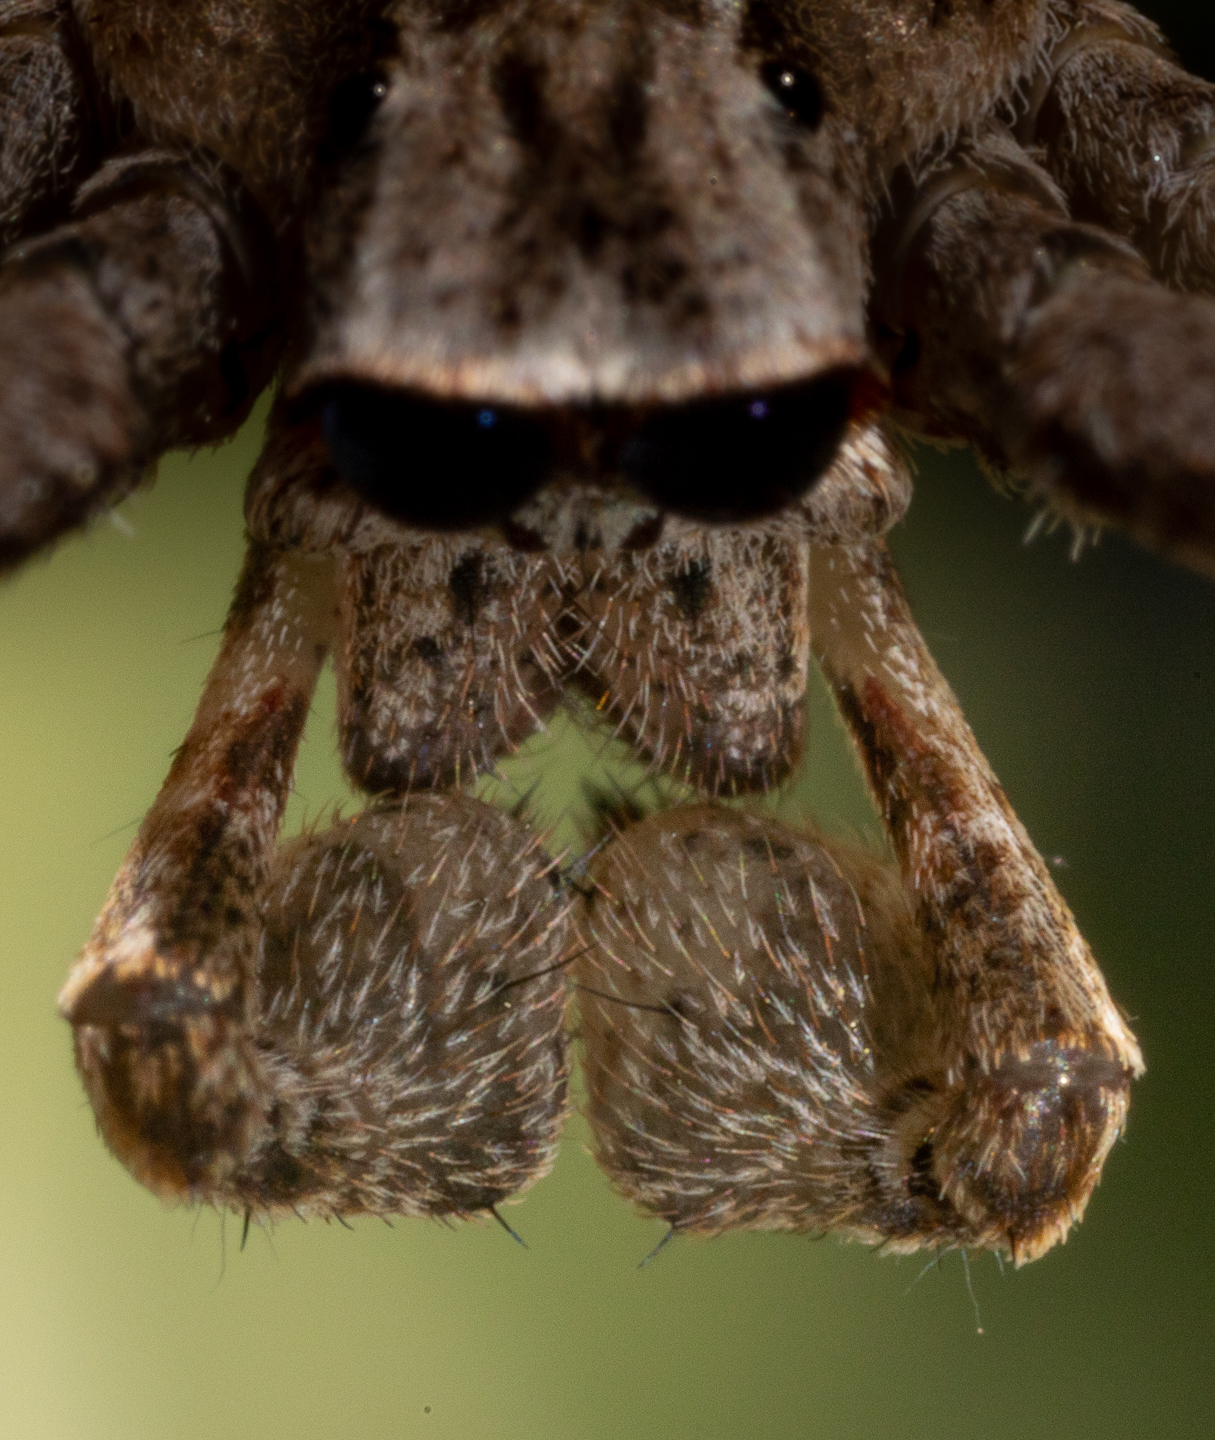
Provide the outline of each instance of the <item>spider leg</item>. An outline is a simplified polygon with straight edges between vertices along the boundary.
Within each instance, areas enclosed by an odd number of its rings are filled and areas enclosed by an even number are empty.
[[[946,1199],[990,1244],[1005,1242],[1017,1261],[1034,1258],[1063,1235],[1083,1210],[1108,1151],[1124,1126],[1130,1080],[1144,1071],[1140,1051],[1045,866],[1009,805],[912,620],[885,546],[876,541],[852,547],[815,547],[811,561],[811,623],[815,649],[857,747],[891,839],[929,958],[939,1053],[947,1083],[918,1109],[924,1147],[920,1165]]]
[[[908,339],[894,365],[894,396],[908,424],[931,434],[969,440],[995,468],[1027,479],[1031,492],[1080,523],[1111,523],[1208,574],[1215,574],[1215,415],[1209,401],[1215,381],[1215,301],[1176,294],[1149,278],[1142,260],[1113,233],[1070,220],[1054,183],[1005,134],[995,133],[963,152],[925,185],[905,221],[902,244],[883,251],[885,284],[895,275],[891,313]]]
[[[789,522],[817,544],[849,544],[886,534],[905,514],[912,498],[911,472],[899,448],[879,422],[853,423],[830,467],[804,497],[788,511]]]
[[[204,1199],[224,1192],[236,1171],[274,1142],[276,1086],[250,1023],[257,1004],[255,977],[261,907],[297,745],[332,628],[332,563],[254,546],[250,549],[227,622],[222,645],[189,732],[116,880],[98,923],[60,998],[60,1008],[76,1029],[78,1062],[107,1142],[140,1179],[161,1194]]]
[[[959,946],[960,921],[943,941],[933,903],[957,899],[936,882],[943,871],[956,880],[958,856],[905,874],[849,845],[764,817],[702,805],[667,811],[623,828],[591,863],[585,906],[577,919],[580,1034],[595,1155],[620,1192],[684,1233],[714,1234],[733,1227],[837,1232],[897,1251],[978,1246],[1030,1261],[1061,1239],[1081,1213],[1125,1118],[1128,1082],[1142,1065],[1078,936],[1069,935],[1083,958],[1069,975],[1051,975],[1050,934],[1021,933],[1020,942],[1043,947],[1023,965],[1017,946],[1026,916],[992,909]],[[1071,1003],[1069,1034],[1060,1033],[1060,994]],[[957,948],[976,961],[969,969],[953,960]],[[925,905],[919,886],[936,892]]]
[[[0,271],[0,566],[13,565],[133,486],[145,466],[167,447],[215,441],[237,429],[277,360],[273,241],[248,197],[222,167],[163,151],[147,151],[107,163],[78,193],[72,222],[12,249]]]
[[[68,0],[24,0],[7,6],[0,27],[0,249],[62,217],[77,186],[98,161],[108,124],[107,109],[86,56]]]
[[[70,8],[88,44],[89,62],[105,92],[122,97],[127,119],[145,136],[208,149],[240,174],[282,234],[294,227],[309,199],[319,166],[343,158],[355,145],[376,102],[374,88],[380,67],[397,51],[397,27],[382,0],[246,0],[242,3],[161,4],[140,0],[70,0]]]
[[[524,824],[466,795],[429,793],[376,809],[282,848],[271,874],[259,955],[258,1044],[273,1057],[268,1069],[276,1077],[276,1140],[240,1178],[257,1207],[300,1206],[315,1212],[461,1216],[487,1210],[530,1185],[552,1167],[565,1114],[568,1067],[565,1027],[566,912],[553,861]]]
[[[624,828],[593,860],[586,903],[577,920],[582,953],[576,963],[588,1110],[598,1160],[620,1192],[683,1233],[713,1234],[734,1227],[809,1231],[835,1229],[872,1241],[901,1241],[903,1249],[939,1242],[959,1219],[932,1197],[906,1191],[914,1174],[899,1144],[900,1099],[916,1055],[908,1037],[931,1031],[927,978],[909,906],[890,867],[860,851],[743,811],[698,804],[661,813]]]
[[[1179,289],[1215,292],[1215,86],[1181,69],[1172,59],[1158,31],[1143,15],[1116,0],[1083,0],[1063,7],[1070,24],[1046,59],[1044,69],[1033,86],[1017,132],[1025,145],[1038,148],[1045,166],[1062,189],[1074,218],[1106,227],[1131,240],[1161,280]]]
[[[565,1112],[564,955],[566,904],[554,879],[554,863],[523,824],[464,795],[416,795],[274,849],[295,753],[318,670],[336,630],[335,556],[275,547],[254,536],[216,662],[192,727],[60,1000],[75,1030],[78,1065],[110,1147],[141,1181],[163,1196],[264,1212],[464,1215],[486,1209],[530,1183],[551,1165]],[[255,477],[254,491],[274,491],[264,472],[292,455],[292,437],[279,432]],[[305,445],[296,477],[310,473]]]

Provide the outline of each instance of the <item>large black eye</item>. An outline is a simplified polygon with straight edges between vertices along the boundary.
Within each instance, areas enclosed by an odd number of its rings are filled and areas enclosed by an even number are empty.
[[[695,402],[655,412],[621,448],[619,462],[623,471],[669,509],[690,518],[719,523],[739,522],[773,513],[802,497],[833,458],[849,416],[853,384],[850,373],[835,373],[805,384],[769,392]]]
[[[824,97],[819,83],[810,72],[779,60],[765,62],[761,69],[761,77],[771,92],[785,108],[791,117],[809,129],[814,131],[821,123],[824,111]]]
[[[321,159],[331,163],[348,155],[363,137],[373,117],[388,93],[388,80],[382,72],[374,71],[347,77],[335,86],[330,98],[327,130],[321,145]]]
[[[327,393],[321,410],[324,433],[334,461],[349,482],[371,503],[386,514],[410,524],[433,529],[469,529],[506,516],[544,482],[551,463],[548,427],[524,412],[489,405],[440,403],[397,392],[361,386],[342,386]]]

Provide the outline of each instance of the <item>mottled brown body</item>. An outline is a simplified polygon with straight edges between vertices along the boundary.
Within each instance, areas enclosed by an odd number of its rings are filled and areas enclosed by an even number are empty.
[[[1077,524],[1111,521],[1191,565],[1215,572],[1215,308],[1210,291],[1215,89],[1177,70],[1152,27],[1119,0],[205,0],[0,0],[0,318],[0,565],[11,565],[124,494],[161,450],[229,434],[281,360],[282,390],[247,501],[250,560],[199,716],[63,996],[86,1082],[110,1145],[155,1190],[248,1209],[468,1214],[524,1186],[550,1164],[564,1105],[563,967],[591,986],[585,1033],[600,1156],[624,1190],[682,1229],[827,1226],[897,1245],[984,1244],[1028,1260],[1067,1233],[1121,1128],[1140,1054],[1068,912],[919,639],[879,540],[911,494],[890,427],[961,441]],[[888,832],[899,873],[773,824],[694,807],[632,825],[593,861],[590,899],[551,873],[520,820],[493,816],[455,788],[490,771],[574,691],[657,772],[716,798],[768,789],[798,765],[810,651],[832,682]],[[330,649],[338,671],[342,761],[376,806],[361,819],[277,851],[276,829],[317,666]]]

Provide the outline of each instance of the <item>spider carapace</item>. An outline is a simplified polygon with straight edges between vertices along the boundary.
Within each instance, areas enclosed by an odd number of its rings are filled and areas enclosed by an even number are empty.
[[[1114,0],[546,0],[7,0],[0,21],[0,561],[11,565],[122,496],[165,448],[220,440],[278,376],[267,444],[248,486],[248,556],[199,712],[60,999],[105,1141],[158,1194],[261,1213],[472,1215],[522,1190],[551,1165],[567,1106],[567,997],[575,995],[596,1154],[619,1190],[682,1234],[740,1226],[838,1232],[894,1248],[982,1246],[1028,1261],[1068,1233],[1122,1128],[1141,1054],[1070,914],[981,753],[911,618],[882,538],[911,498],[899,432],[971,443],[988,465],[1079,526],[1113,522],[1181,561],[1215,572],[1215,285],[1215,89],[1179,69],[1149,22]],[[468,790],[574,694],[692,799],[645,815],[615,806],[590,856],[551,858],[527,823]],[[731,802],[772,789],[798,764],[810,656],[832,685],[890,839],[884,858]],[[331,653],[338,677],[341,758],[369,804],[360,816],[279,846],[277,834],[317,670]]]

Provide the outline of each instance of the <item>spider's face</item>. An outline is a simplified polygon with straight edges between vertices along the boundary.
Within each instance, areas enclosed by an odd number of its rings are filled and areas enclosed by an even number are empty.
[[[367,499],[408,521],[454,529],[498,520],[513,543],[561,548],[634,547],[658,538],[663,510],[720,524],[775,512],[799,499],[828,466],[860,389],[873,390],[875,362],[869,346],[867,204],[914,130],[942,128],[958,105],[943,62],[966,54],[976,84],[1006,85],[1043,6],[1007,5],[980,31],[970,10],[929,27],[918,5],[820,6],[793,25],[781,7],[732,5],[676,6],[586,3],[397,7],[397,53],[341,91],[335,128],[344,144],[308,230],[308,327],[286,383],[296,406],[320,405],[334,460]],[[901,66],[922,86],[900,117],[885,113]],[[443,472],[461,475],[458,493],[442,486]]]
[[[186,8],[131,0],[27,0],[0,10],[0,96],[13,112],[29,67],[46,66],[44,129],[27,135],[0,218],[13,249],[0,285],[0,560],[17,558],[121,491],[160,450],[228,434],[277,366],[283,388],[248,496],[248,563],[198,717],[61,1000],[107,1140],[159,1192],[247,1209],[469,1214],[530,1183],[551,1161],[566,1101],[565,973],[584,994],[586,1059],[599,1156],[622,1188],[678,1228],[827,1227],[901,1246],[980,1244],[1033,1259],[1079,1216],[1121,1126],[1140,1053],[1046,868],[1014,815],[912,622],[881,538],[910,495],[894,424],[975,447],[1074,519],[1109,518],[1196,565],[1215,569],[1215,306],[1182,290],[1215,288],[1215,93],[1173,68],[1148,25],[1119,0],[345,0],[218,0]],[[652,768],[713,799],[771,789],[800,762],[802,705],[811,653],[829,677],[886,827],[896,868],[780,825],[692,807],[643,820],[622,802],[603,856],[550,866],[526,828],[460,793],[579,691]],[[276,834],[318,666],[336,658],[344,766],[376,803],[365,819],[276,851]]]
[[[383,98],[327,186],[309,232],[309,327],[287,388],[298,407],[320,404],[335,461],[370,500],[408,520],[458,528],[498,519],[517,544],[636,546],[656,539],[663,509],[721,522],[775,511],[799,497],[821,473],[839,443],[868,353],[864,333],[865,244],[856,147],[843,144],[839,119],[826,117],[816,80],[744,50],[738,12],[726,8],[696,29],[660,6],[504,6],[402,17],[399,54],[374,83]],[[461,475],[459,491],[445,491],[443,473]]]
[[[181,23],[121,6],[104,18],[86,2],[108,75],[154,131],[166,125],[224,158],[272,209],[290,192],[318,192],[307,223],[305,330],[293,340],[286,385],[293,401],[322,406],[333,455],[350,480],[391,515],[447,529],[503,520],[517,544],[634,544],[656,537],[661,510],[719,522],[774,512],[806,491],[836,451],[857,385],[878,370],[868,339],[869,209],[899,163],[1021,78],[1045,32],[1044,0],[926,6],[919,0],[877,3],[646,5],[625,2],[353,5],[312,11],[265,1]],[[514,514],[547,485],[554,494]],[[439,476],[460,473],[455,492]]]
[[[736,14],[694,30],[656,7],[592,6],[505,8],[492,26],[404,25],[401,58],[386,70],[383,103],[316,214],[312,266],[316,333],[292,389],[337,380],[520,405],[649,405],[782,386],[860,364],[864,356],[864,221],[858,195],[858,146],[848,148],[818,98],[799,120],[781,91],[818,83],[741,53]]]

